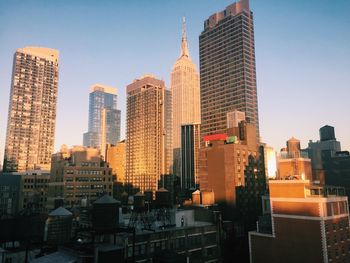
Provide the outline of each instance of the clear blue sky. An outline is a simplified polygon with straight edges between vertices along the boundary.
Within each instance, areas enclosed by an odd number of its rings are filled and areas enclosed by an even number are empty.
[[[6,130],[13,55],[17,48],[32,45],[39,45],[58,49],[60,53],[60,70],[56,134],[56,151],[62,143],[70,145],[82,144],[82,135],[87,129],[88,101],[88,93],[91,83],[101,83],[117,87],[119,91],[118,103],[122,113],[122,137],[124,137],[126,96],[124,88],[136,78],[146,73],[152,73],[161,78],[169,85],[169,77],[172,66],[180,53],[181,17],[186,15],[190,54],[198,67],[198,37],[203,28],[203,21],[214,12],[222,10],[235,0],[201,0],[153,1],[144,0],[114,1],[68,1],[0,0],[0,155],[2,159]],[[291,1],[269,0],[251,0],[251,5],[255,18],[255,36],[260,126],[263,141],[279,150],[292,135],[300,139],[304,148],[309,139],[318,140],[318,129],[325,124],[335,125],[337,138],[341,141],[343,149],[350,149],[350,108],[350,0],[297,0]]]

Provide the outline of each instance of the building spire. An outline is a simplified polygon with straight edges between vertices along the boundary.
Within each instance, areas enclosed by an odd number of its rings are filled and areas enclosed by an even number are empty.
[[[189,57],[189,53],[187,40],[186,27],[186,21],[184,16],[182,19],[182,40],[181,49],[181,53],[180,57]]]

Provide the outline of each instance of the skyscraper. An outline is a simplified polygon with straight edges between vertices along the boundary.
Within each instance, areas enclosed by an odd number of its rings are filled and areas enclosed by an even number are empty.
[[[218,13],[211,15],[204,23],[204,29],[199,38],[200,64],[201,121],[201,135],[208,135],[225,132],[226,126],[226,119],[227,113],[234,110],[238,110],[244,112],[247,121],[255,125],[257,129],[257,137],[259,137],[258,104],[257,99],[256,74],[254,37],[253,14],[249,7],[249,0],[242,0],[229,6],[224,10]]]
[[[56,117],[56,110],[58,86],[58,68],[59,52],[53,49],[41,47],[25,47],[17,50],[14,56],[11,91],[10,96],[6,139],[4,159],[4,171],[12,172],[16,171],[20,172],[37,168],[50,169],[51,160],[54,144]]]
[[[88,132],[84,133],[83,145],[89,147],[99,147],[101,150],[101,154],[105,156],[105,150],[106,144],[111,144],[116,145],[120,138],[120,134],[121,112],[117,108],[117,89],[109,86],[98,84],[96,84],[91,87],[91,91],[89,97],[89,117]]]
[[[200,99],[199,78],[195,64],[192,61],[189,55],[188,45],[187,41],[185,19],[183,19],[181,51],[180,56],[174,64],[171,75],[171,88],[173,105],[172,109],[173,115],[173,143],[174,165],[174,174],[181,177],[181,125],[188,124],[196,124],[200,123]]]
[[[199,183],[199,158],[200,136],[200,124],[189,124],[181,126],[181,169],[182,167],[181,176],[181,188],[185,190],[194,189],[198,189]]]
[[[149,190],[156,191],[158,187],[158,181],[162,175],[171,174],[172,158],[171,127],[172,123],[171,108],[171,92],[165,88],[164,81],[156,79],[154,76],[146,75],[138,79],[131,84],[127,86],[127,115],[126,148],[126,182],[135,188],[139,188],[142,191]]]

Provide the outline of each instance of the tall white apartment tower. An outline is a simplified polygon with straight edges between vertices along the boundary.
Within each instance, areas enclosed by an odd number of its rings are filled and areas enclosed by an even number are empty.
[[[49,170],[51,163],[51,156],[53,152],[56,120],[56,112],[58,85],[59,53],[57,50],[41,47],[26,47],[17,49],[14,57],[11,90],[10,96],[6,139],[4,159],[4,171],[11,172],[22,172],[27,170],[40,168]]]

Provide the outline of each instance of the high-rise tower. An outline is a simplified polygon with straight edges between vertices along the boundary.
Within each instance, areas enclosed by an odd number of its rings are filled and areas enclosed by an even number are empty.
[[[201,104],[201,135],[207,135],[214,134],[223,132],[226,128],[226,114],[231,111],[236,110],[244,112],[247,120],[256,126],[257,130],[257,137],[259,137],[258,104],[257,97],[255,57],[253,15],[249,6],[249,0],[242,0],[229,6],[224,10],[218,13],[211,15],[204,23],[204,29],[199,38],[200,60],[200,82]]]
[[[17,50],[14,56],[11,91],[10,95],[8,120],[4,159],[4,171],[12,172],[17,171],[21,172],[34,168],[50,169],[51,160],[51,156],[53,152],[56,120],[56,110],[58,86],[58,70],[59,52],[53,49],[41,47],[25,47]]]
[[[196,124],[200,123],[200,99],[199,78],[195,64],[192,61],[189,55],[188,45],[187,40],[185,19],[183,19],[181,50],[180,56],[174,64],[171,75],[171,88],[173,105],[172,109],[173,115],[173,143],[174,165],[174,174],[181,177],[181,125],[190,124]]]
[[[83,145],[87,147],[99,147],[103,156],[105,155],[105,150],[106,144],[111,144],[116,145],[120,138],[120,134],[121,112],[117,108],[117,89],[109,86],[98,84],[96,84],[91,87],[91,91],[89,97],[89,117],[88,132],[84,133]]]
[[[158,182],[162,175],[171,174],[172,158],[171,127],[172,123],[171,108],[171,92],[165,88],[164,81],[156,79],[154,76],[146,75],[127,86],[127,115],[126,148],[126,182],[134,188],[138,188],[142,191],[151,190],[154,192],[158,189]]]

